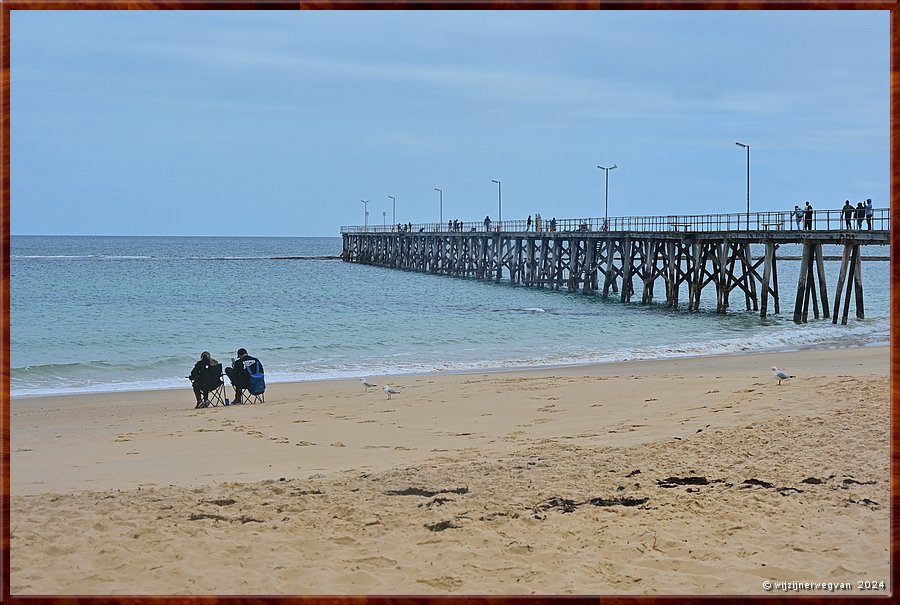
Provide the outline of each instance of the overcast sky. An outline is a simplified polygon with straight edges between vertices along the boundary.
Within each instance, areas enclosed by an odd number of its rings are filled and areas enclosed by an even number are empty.
[[[440,187],[443,191],[443,219],[480,220],[497,212],[497,180],[502,181],[504,219],[523,218],[531,213],[568,218],[604,216],[604,177],[596,165],[619,165],[609,175],[610,216],[739,212],[746,209],[746,153],[735,141],[750,144],[751,209],[776,211],[810,200],[816,208],[835,208],[870,197],[878,208],[889,203],[889,11],[787,11],[755,12],[389,11],[381,12],[33,11],[11,12],[11,229],[13,234],[254,235],[338,236],[340,226],[364,223],[362,199],[369,200],[369,223],[392,222],[391,195],[395,196],[397,222],[438,221]]]

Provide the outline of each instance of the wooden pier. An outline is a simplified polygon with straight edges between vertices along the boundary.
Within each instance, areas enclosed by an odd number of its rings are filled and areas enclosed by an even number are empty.
[[[702,290],[710,285],[716,291],[716,312],[725,314],[736,289],[747,311],[754,310],[764,317],[771,311],[780,314],[777,251],[784,244],[803,245],[793,316],[795,323],[807,323],[811,304],[814,318],[827,318],[847,324],[853,289],[856,318],[864,318],[861,246],[889,244],[889,210],[876,209],[871,228],[846,229],[838,211],[817,211],[811,229],[799,229],[788,212],[717,215],[634,217],[553,220],[557,230],[532,231],[523,220],[496,225],[470,223],[342,228],[344,261],[408,270],[554,289],[609,297],[611,293],[626,303],[638,299],[643,303],[653,303],[659,283],[659,296],[669,307],[678,307],[681,289],[686,288],[688,310],[699,309]],[[829,304],[822,248],[826,244],[844,246],[832,308]],[[765,253],[755,259],[749,250],[752,244],[762,245]]]

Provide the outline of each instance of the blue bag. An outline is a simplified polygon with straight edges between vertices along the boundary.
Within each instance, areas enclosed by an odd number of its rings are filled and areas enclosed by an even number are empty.
[[[260,370],[260,365],[257,360],[251,368],[247,368],[249,376],[248,391],[254,395],[259,395],[264,393],[266,387],[265,383],[264,374],[258,370]]]

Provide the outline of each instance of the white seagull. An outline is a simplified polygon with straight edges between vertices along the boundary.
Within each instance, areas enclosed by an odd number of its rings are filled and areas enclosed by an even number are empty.
[[[789,375],[774,366],[771,367],[774,377],[778,379],[778,384],[780,385],[782,380],[786,380],[790,378],[794,378],[794,375]]]
[[[377,385],[373,383],[371,383],[365,378],[359,378],[360,382],[362,383],[367,393],[369,387],[376,387]]]
[[[399,392],[393,388],[387,385],[386,384],[383,388],[384,392],[386,392],[388,396],[388,399],[391,399],[391,396],[395,394],[399,394]]]

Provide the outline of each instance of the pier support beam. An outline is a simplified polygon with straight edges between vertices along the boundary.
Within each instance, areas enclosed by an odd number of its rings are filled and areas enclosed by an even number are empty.
[[[819,289],[818,294],[821,300],[824,318],[828,317],[827,289],[825,283],[825,277],[821,243],[806,241],[804,245],[798,281],[797,297],[795,303],[793,322],[798,323],[807,323],[810,298],[812,302],[814,317],[819,319],[819,301],[816,294],[816,277],[818,273]]]
[[[846,325],[848,320],[851,292],[851,286],[856,292],[856,315],[858,319],[864,319],[863,296],[861,273],[861,262],[860,245],[853,243],[847,243],[844,247],[836,289],[834,310],[832,316],[832,322],[836,324],[841,310],[841,296],[845,281],[847,277],[847,286],[841,318],[842,325]]]

